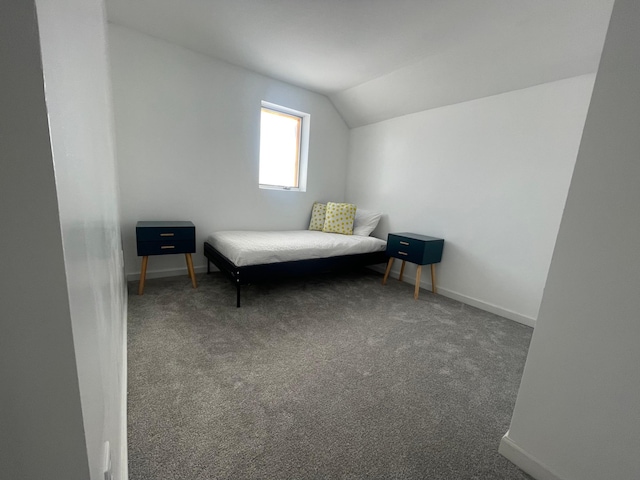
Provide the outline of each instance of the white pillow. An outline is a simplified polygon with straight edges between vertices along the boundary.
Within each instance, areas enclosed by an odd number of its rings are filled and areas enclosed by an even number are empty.
[[[376,227],[383,213],[374,212],[358,208],[356,211],[353,227],[353,235],[364,236],[369,236]]]

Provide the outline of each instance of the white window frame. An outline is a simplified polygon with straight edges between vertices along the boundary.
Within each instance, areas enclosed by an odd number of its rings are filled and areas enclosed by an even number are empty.
[[[261,101],[261,113],[264,108],[285,114],[295,116],[301,118],[299,146],[298,163],[298,187],[292,187],[264,184],[259,184],[259,189],[294,191],[305,192],[307,184],[308,156],[309,148],[310,114],[302,112],[286,107],[265,101]],[[258,169],[260,160],[258,158]]]

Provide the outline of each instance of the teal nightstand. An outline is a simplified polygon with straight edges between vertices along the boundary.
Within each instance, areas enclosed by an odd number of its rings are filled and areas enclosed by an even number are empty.
[[[405,265],[407,261],[418,265],[416,275],[414,298],[418,299],[422,265],[431,265],[432,289],[432,293],[437,293],[436,288],[436,281],[434,264],[441,262],[444,243],[443,239],[405,232],[389,234],[388,236],[386,253],[390,256],[382,284],[385,285],[395,258],[402,259],[402,264],[398,280],[402,281]]]
[[[195,225],[189,221],[139,221],[136,226],[137,255],[142,257],[142,263],[138,294],[143,296],[148,259],[149,255],[185,254],[187,269],[192,282],[193,288],[197,288],[197,284],[191,254],[196,251],[196,243]]]

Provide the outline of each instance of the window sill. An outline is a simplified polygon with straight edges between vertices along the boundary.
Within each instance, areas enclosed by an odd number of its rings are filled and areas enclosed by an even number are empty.
[[[270,190],[277,190],[291,192],[304,192],[305,190],[299,187],[285,187],[281,186],[267,185],[259,184],[259,188],[261,189]]]

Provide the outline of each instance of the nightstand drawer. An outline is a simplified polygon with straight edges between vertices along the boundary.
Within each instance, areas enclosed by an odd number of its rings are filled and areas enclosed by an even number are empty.
[[[195,242],[195,238],[184,240],[172,240],[170,239],[162,241],[137,241],[137,252],[138,256],[163,255],[185,253],[192,253],[196,251]]]
[[[424,248],[424,244],[421,242],[403,237],[399,237],[394,235],[389,235],[387,245],[387,253],[392,256],[414,263],[418,263],[422,258]]]
[[[184,240],[195,239],[195,227],[177,227],[173,226],[163,227],[142,227],[138,226],[136,230],[137,241],[153,241],[176,240]]]
[[[442,239],[407,233],[401,234],[389,234],[387,244],[387,254],[393,257],[397,258],[420,265],[424,265],[438,263],[441,261],[444,242]]]

